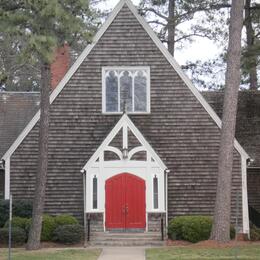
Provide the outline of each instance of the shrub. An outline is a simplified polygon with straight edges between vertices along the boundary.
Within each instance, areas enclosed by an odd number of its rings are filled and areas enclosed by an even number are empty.
[[[13,215],[25,218],[31,218],[32,216],[32,201],[24,200],[15,200],[13,204]]]
[[[186,240],[195,243],[203,240],[207,240],[209,239],[212,227],[212,218],[208,216],[180,216],[182,217],[177,217],[170,221],[168,229],[168,234],[171,239],[182,240]],[[235,230],[233,226],[231,226],[230,233],[231,238],[235,238]]]
[[[77,219],[74,217],[70,215],[64,214],[63,215],[59,215],[55,217],[55,220],[56,226],[70,225],[79,224]]]
[[[0,200],[0,228],[4,226],[5,222],[8,220],[9,216],[9,201],[5,200]]]
[[[13,227],[12,229],[12,233],[11,235],[12,239],[12,243],[17,244],[24,244],[26,241],[26,235],[25,231],[21,228],[17,227]],[[0,243],[7,244],[8,244],[9,238],[9,232],[8,228],[4,228],[0,229]]]
[[[260,239],[260,228],[257,228],[257,227],[253,225],[250,230],[250,240],[255,241],[259,241]]]
[[[55,218],[49,215],[45,215],[47,214],[43,215],[42,229],[41,236],[41,240],[44,241],[51,241],[53,236],[53,233],[56,227]]]
[[[32,205],[31,201],[21,200],[14,200],[13,203],[13,215],[16,216],[27,218],[30,218],[32,214]],[[9,217],[9,201],[7,200],[0,200],[0,227],[3,227]]]
[[[188,218],[185,216],[181,217],[177,217],[171,220],[168,227],[168,233],[169,237],[173,240],[183,240],[183,234],[182,230],[183,224],[186,220]]]
[[[76,224],[72,225],[65,225],[59,226],[55,229],[54,233],[53,238],[54,241],[66,244],[73,244],[77,243],[81,241],[83,237],[83,227],[80,225]]]
[[[27,235],[28,233],[31,222],[31,219],[19,217],[17,217],[16,216],[12,218],[12,227],[18,227],[23,229],[26,233]],[[9,220],[7,220],[4,226],[6,228],[10,227],[9,226]]]
[[[235,238],[236,234],[236,230],[234,226],[232,224],[230,227],[230,238],[233,239]]]

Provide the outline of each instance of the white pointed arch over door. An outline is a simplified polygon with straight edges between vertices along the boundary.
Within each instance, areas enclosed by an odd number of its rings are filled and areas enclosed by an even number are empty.
[[[85,212],[89,213],[100,212],[105,213],[106,209],[105,186],[107,180],[113,176],[125,173],[129,173],[137,176],[145,180],[146,204],[146,216],[150,212],[160,212],[165,213],[167,210],[167,205],[166,201],[167,195],[166,179],[165,171],[167,167],[131,120],[125,113],[120,119],[82,169],[83,172],[86,172],[85,179],[86,194],[85,195]],[[153,179],[156,174],[158,181],[158,186],[157,191],[154,191]],[[154,206],[154,192],[158,192],[158,205]],[[94,192],[94,184],[96,185],[97,182],[97,192]],[[125,153],[127,150],[127,157]]]
[[[87,170],[95,164],[102,162],[106,164],[106,160],[104,160],[104,152],[108,151],[116,154],[119,159],[118,162],[121,161],[125,164],[127,162],[131,164],[131,160],[135,154],[142,151],[146,153],[146,160],[140,160],[140,162],[144,162],[149,163],[156,164],[163,170],[167,169],[166,165],[163,162],[151,146],[146,140],[142,134],[127,115],[128,114],[124,114],[112,130],[89,160],[84,166],[82,170]],[[120,131],[122,131],[122,141],[119,147],[112,146],[111,143]],[[132,133],[134,137],[139,141],[139,145],[133,148],[129,146],[129,133]],[[124,158],[123,152],[125,148],[128,154],[127,158]]]

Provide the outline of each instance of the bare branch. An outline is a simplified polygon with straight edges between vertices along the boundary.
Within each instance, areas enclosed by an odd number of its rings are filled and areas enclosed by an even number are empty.
[[[153,8],[142,8],[141,10],[145,12],[151,12],[155,14],[161,18],[167,20],[168,20],[168,17],[164,15],[163,15],[159,12]]]
[[[210,39],[211,38],[206,35],[201,34],[197,33],[192,33],[190,34],[184,35],[181,37],[175,40],[177,41],[174,42],[177,42],[185,39],[191,37],[195,36],[196,37],[201,37],[205,38],[205,37]]]

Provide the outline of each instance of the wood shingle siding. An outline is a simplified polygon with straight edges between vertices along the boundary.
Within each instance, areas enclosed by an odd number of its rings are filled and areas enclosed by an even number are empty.
[[[119,119],[120,115],[102,115],[102,66],[150,66],[151,74],[151,113],[147,115],[130,115],[131,119],[170,170],[168,178],[168,218],[181,215],[202,214],[208,215],[213,213],[216,188],[218,152],[219,148],[220,131],[216,124],[162,54],[128,8],[124,6],[115,19],[88,56],[52,104],[50,114],[49,155],[47,194],[45,206],[45,211],[50,214],[69,213],[81,218],[83,214],[83,198],[82,175],[80,171]],[[35,176],[38,146],[37,141],[38,133],[37,124],[13,154],[11,158],[11,191],[15,198],[32,198]],[[233,186],[232,191],[232,214],[234,223],[235,209],[235,196],[238,191],[241,195],[241,176],[240,155],[234,150]]]

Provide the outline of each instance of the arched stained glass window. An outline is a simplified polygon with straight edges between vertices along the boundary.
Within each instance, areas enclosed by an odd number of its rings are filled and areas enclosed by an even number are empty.
[[[147,79],[143,72],[144,71],[138,71],[134,79],[134,111],[141,111],[139,112],[145,111],[147,102]]]
[[[132,113],[146,113],[150,112],[150,71],[149,67],[124,67],[120,68],[108,67],[110,68],[105,67],[103,70],[103,112],[108,113],[117,113],[126,111]]]
[[[106,111],[109,112],[117,112],[118,110],[118,78],[116,73],[114,72],[116,71],[108,71],[106,74]]]
[[[120,76],[120,111],[125,111],[132,112],[133,110],[132,104],[133,100],[132,96],[133,88],[132,90],[133,82],[133,78],[132,73],[131,73],[128,71],[123,71]]]

